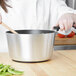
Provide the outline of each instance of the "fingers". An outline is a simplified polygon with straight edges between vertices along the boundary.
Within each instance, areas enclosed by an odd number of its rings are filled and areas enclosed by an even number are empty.
[[[61,31],[65,30],[64,29],[64,28],[63,24],[58,21],[55,25],[55,26],[59,26]],[[54,26],[53,27],[54,29]]]
[[[59,20],[56,24],[55,26],[59,26],[61,31],[65,30],[64,29],[64,25],[62,21],[63,20]]]
[[[74,21],[76,24],[76,14],[73,15]]]
[[[58,21],[54,26],[53,25],[51,29],[54,29],[55,26],[59,26],[58,23]]]
[[[70,30],[73,24],[73,20],[71,19],[65,19],[67,20],[63,20],[64,28],[65,26],[65,31]]]
[[[61,31],[65,30],[64,24],[62,20],[61,22],[60,20],[59,25]]]
[[[72,25],[76,27],[76,24]]]
[[[70,17],[66,18],[65,20],[65,18],[61,19],[57,22],[56,26],[59,26],[61,31],[66,30],[64,31],[70,30],[73,25],[73,19]],[[76,25],[76,24],[74,25],[75,27]]]
[[[74,16],[73,19],[74,17],[74,21],[73,25],[76,29],[76,14],[72,15]]]

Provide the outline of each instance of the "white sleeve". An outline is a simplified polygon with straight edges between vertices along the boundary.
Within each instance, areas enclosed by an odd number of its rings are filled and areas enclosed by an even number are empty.
[[[63,14],[68,13],[74,13],[74,9],[71,8],[66,5],[65,0],[56,0],[58,8],[58,18],[62,16]]]
[[[74,10],[74,14],[76,14],[76,10]]]

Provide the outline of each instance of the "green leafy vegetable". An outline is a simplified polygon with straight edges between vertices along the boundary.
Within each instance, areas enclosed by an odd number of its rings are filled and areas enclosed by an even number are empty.
[[[19,74],[20,75],[24,73],[22,71],[18,71],[13,69],[8,69],[8,72],[12,74]]]
[[[9,76],[18,75],[22,75],[23,73],[23,71],[18,71],[12,68],[11,67],[10,65],[6,65],[0,64],[0,76]]]

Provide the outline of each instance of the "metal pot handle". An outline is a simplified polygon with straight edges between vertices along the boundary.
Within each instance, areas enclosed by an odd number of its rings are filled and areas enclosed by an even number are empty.
[[[55,30],[59,31],[60,27],[58,26],[54,26],[54,28]]]
[[[59,31],[60,27],[58,26],[54,26],[54,29],[58,31]],[[75,25],[74,27],[75,22],[74,22],[72,27],[76,29]]]

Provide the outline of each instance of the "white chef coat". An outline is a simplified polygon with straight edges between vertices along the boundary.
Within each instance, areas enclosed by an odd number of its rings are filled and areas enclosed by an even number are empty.
[[[2,21],[12,28],[16,30],[23,29],[46,29],[44,30],[48,29],[51,29],[51,26],[54,25],[61,16],[66,13],[72,13],[74,12],[73,9],[72,9],[66,6],[68,5],[65,4],[65,0],[9,0],[8,5],[9,3],[12,7],[13,8],[8,8],[8,14],[6,14],[1,8],[0,10],[2,17]],[[6,29],[4,27],[0,26],[0,50],[4,51],[3,50],[7,51],[5,50],[7,50],[7,46],[6,33],[5,35]]]

